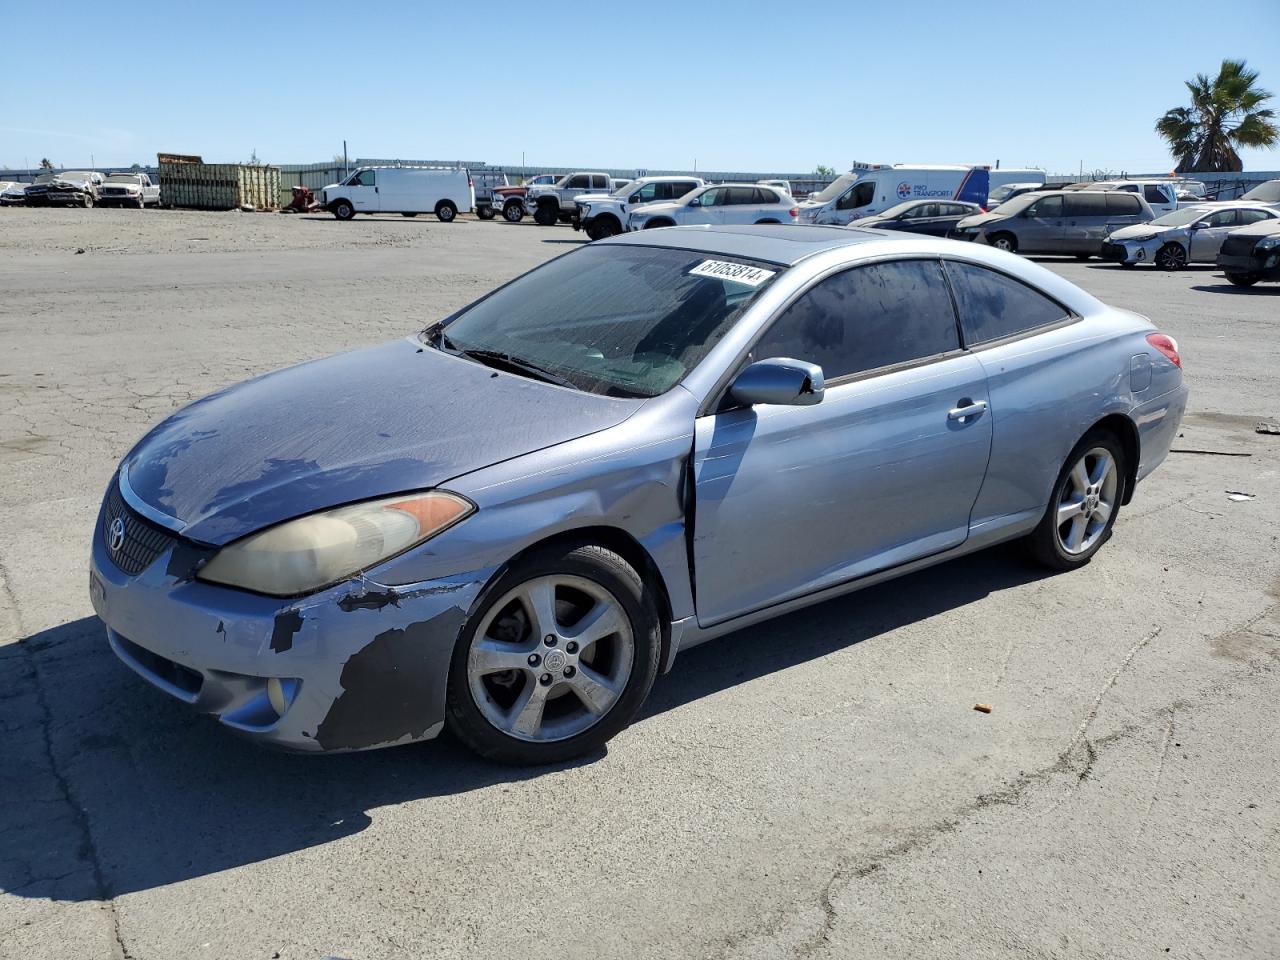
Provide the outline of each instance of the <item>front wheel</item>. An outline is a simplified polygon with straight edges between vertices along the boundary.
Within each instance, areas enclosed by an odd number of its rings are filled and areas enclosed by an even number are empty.
[[[348,221],[353,219],[355,215],[355,209],[349,200],[336,200],[331,207],[331,211],[336,218],[343,221]]]
[[[620,234],[622,230],[620,223],[610,215],[592,221],[586,229],[586,233],[591,241],[603,239]]]
[[[503,216],[506,221],[510,223],[518,223],[524,218],[525,214],[523,205],[518,201],[513,200],[506,203],[503,208]]]
[[[1028,537],[1028,545],[1033,556],[1044,565],[1057,570],[1070,570],[1085,565],[1110,536],[1123,497],[1126,472],[1125,455],[1119,440],[1110,431],[1096,430],[1086,435],[1071,453],[1055,485],[1049,505],[1039,525]]]
[[[1234,273],[1232,274],[1226,274],[1227,279],[1234,285],[1240,287],[1250,287],[1259,282],[1260,278],[1256,273]]]
[[[599,749],[633,720],[648,694],[658,670],[661,641],[659,620],[652,598],[635,569],[619,555],[595,544],[543,548],[515,564],[487,590],[455,646],[448,677],[447,722],[452,732],[478,754],[496,761],[525,765],[555,763]]]
[[[1158,250],[1154,259],[1156,266],[1162,269],[1173,271],[1185,268],[1187,261],[1187,253],[1180,243],[1167,243]]]
[[[541,226],[553,226],[557,223],[558,217],[558,212],[556,208],[550,204],[540,204],[536,209],[534,215],[535,222]]]
[[[457,215],[457,207],[452,201],[444,200],[437,204],[435,210],[435,214],[440,221],[447,223],[454,221]]]
[[[1006,233],[999,233],[991,238],[990,245],[997,249],[1012,253],[1016,253],[1017,249],[1017,240],[1012,234]]]

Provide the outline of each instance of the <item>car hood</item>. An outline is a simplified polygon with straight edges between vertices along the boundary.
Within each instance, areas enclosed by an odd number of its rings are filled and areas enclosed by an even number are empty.
[[[984,226],[989,223],[1001,220],[1006,219],[1000,212],[986,212],[972,215],[964,218],[958,222],[957,227],[961,228],[976,227]]]
[[[611,194],[607,193],[590,193],[578,195],[574,198],[576,202],[600,202],[606,200],[613,199]]]
[[[1280,233],[1280,220],[1271,219],[1257,222],[1231,231],[1228,236],[1262,237]]]
[[[621,423],[645,402],[589,394],[502,372],[424,346],[414,337],[287,368],[222,390],[187,406],[151,430],[125,458],[130,488],[147,506],[177,520],[185,537],[217,546],[280,521],[341,504],[436,486],[460,475]]]
[[[677,202],[669,201],[659,201],[645,204],[637,205],[637,212],[641,212],[648,215],[665,212],[670,213],[681,209],[686,205]]]
[[[1116,240],[1132,240],[1142,237],[1158,236],[1163,234],[1184,231],[1185,227],[1169,226],[1156,226],[1147,222],[1121,228],[1111,233],[1110,238]]]

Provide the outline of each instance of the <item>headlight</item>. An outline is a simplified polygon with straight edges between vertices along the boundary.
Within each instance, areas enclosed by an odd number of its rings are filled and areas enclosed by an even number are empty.
[[[1134,237],[1129,237],[1117,242],[1126,242],[1143,243],[1151,241],[1156,238],[1156,234],[1152,233]]]
[[[589,215],[591,208],[590,204],[581,205],[581,213],[584,217]]]
[[[198,572],[199,579],[280,596],[303,594],[337,582],[419,544],[469,515],[475,509],[469,501],[445,491],[397,496],[341,507],[287,521],[225,546]]]
[[[1259,252],[1266,251],[1280,247],[1280,233],[1262,238],[1257,242],[1255,249]]]

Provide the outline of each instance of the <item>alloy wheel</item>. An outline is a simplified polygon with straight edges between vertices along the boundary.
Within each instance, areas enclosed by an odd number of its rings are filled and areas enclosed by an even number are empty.
[[[1094,447],[1083,454],[1072,467],[1056,508],[1056,532],[1060,546],[1069,556],[1087,552],[1103,534],[1115,509],[1119,487],[1119,476],[1115,460],[1110,451],[1102,447]]]
[[[523,741],[551,742],[569,739],[593,727],[612,709],[624,691],[633,669],[635,646],[630,619],[618,599],[605,587],[585,578],[565,574],[537,577],[517,586],[492,605],[474,633],[467,657],[467,678],[472,699],[484,718],[500,732]]]
[[[1161,248],[1156,255],[1156,265],[1162,269],[1171,270],[1183,269],[1187,262],[1187,254],[1181,245],[1176,243],[1170,243]]]

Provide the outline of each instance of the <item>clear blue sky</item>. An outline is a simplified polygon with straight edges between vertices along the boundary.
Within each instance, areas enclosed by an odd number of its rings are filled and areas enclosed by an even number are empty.
[[[1183,82],[1198,71],[1213,73],[1224,57],[1246,58],[1280,102],[1280,0],[1144,4],[939,2],[766,4],[618,3],[541,6],[568,11],[558,22],[531,19],[532,3],[331,2],[86,3],[26,4],[5,0],[7,34],[0,60],[0,167],[48,157],[58,165],[153,163],[157,150],[201,154],[209,161],[311,162],[330,159],[348,140],[351,156],[465,160],[556,165],[698,169],[803,172],[821,163],[845,170],[851,162],[984,162],[1045,167],[1052,173],[1098,168],[1144,172],[1170,169],[1172,161],[1151,127],[1161,112],[1185,102]],[[1280,169],[1280,150],[1245,152],[1245,169]]]

